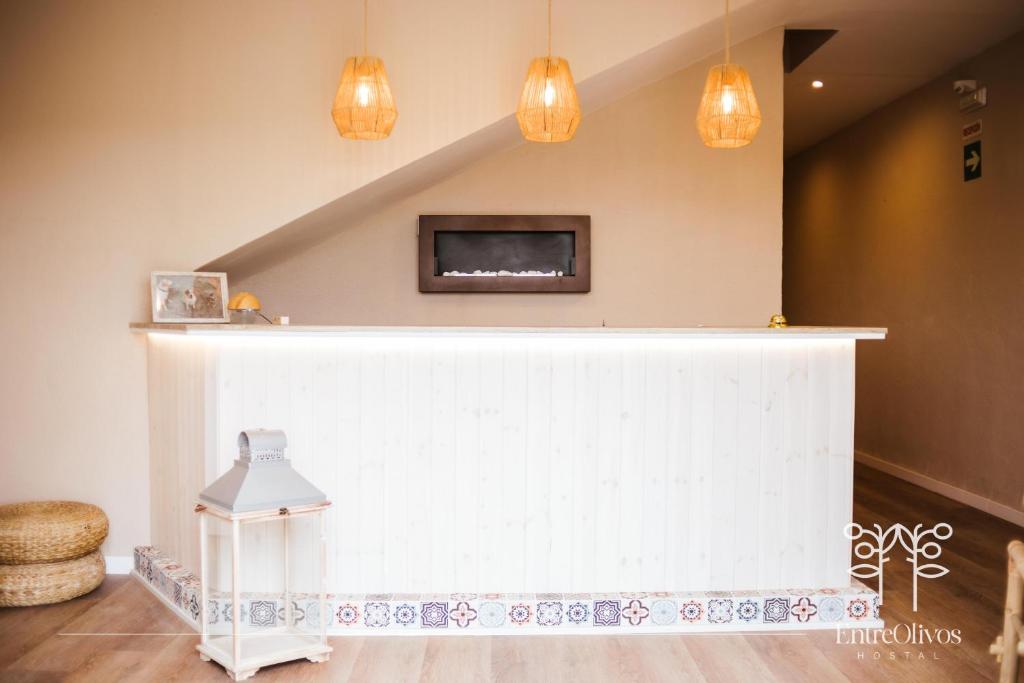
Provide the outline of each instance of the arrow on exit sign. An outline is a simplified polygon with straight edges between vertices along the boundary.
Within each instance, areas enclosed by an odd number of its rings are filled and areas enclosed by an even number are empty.
[[[963,146],[963,178],[965,183],[982,177],[982,156],[981,141],[979,140]]]
[[[965,161],[965,165],[972,173],[977,171],[977,169],[981,162],[981,158],[977,151],[970,151],[970,157]]]

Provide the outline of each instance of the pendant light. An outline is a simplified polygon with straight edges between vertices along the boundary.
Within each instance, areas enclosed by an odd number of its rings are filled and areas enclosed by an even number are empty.
[[[729,0],[725,0],[725,63],[710,68],[696,118],[697,128],[705,145],[714,148],[736,148],[750,144],[760,128],[761,115],[748,73],[743,67],[730,63],[731,19],[729,9]]]
[[[339,132],[343,138],[361,140],[379,140],[389,137],[398,115],[383,62],[379,57],[369,56],[367,48],[368,22],[368,0],[364,0],[363,55],[350,57],[346,60],[332,109],[332,117]]]
[[[525,140],[540,142],[563,142],[573,138],[582,116],[569,64],[564,58],[551,56],[551,32],[552,0],[548,0],[548,47],[547,56],[533,59],[530,64],[516,113],[516,117]]]

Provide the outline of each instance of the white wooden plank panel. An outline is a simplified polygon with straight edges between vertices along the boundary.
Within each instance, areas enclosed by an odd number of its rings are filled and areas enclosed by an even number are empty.
[[[454,582],[456,558],[456,549],[454,540],[455,518],[455,501],[453,488],[455,481],[455,418],[458,407],[458,395],[455,380],[455,349],[443,344],[436,344],[432,346],[431,365],[431,466],[428,480],[429,489],[423,493],[429,496],[430,539],[432,550],[430,563],[431,571],[431,592],[454,592],[458,589]]]
[[[648,351],[644,381],[644,407],[642,416],[644,423],[641,452],[643,478],[640,505],[642,509],[642,530],[641,535],[642,565],[637,573],[638,584],[644,590],[667,591],[670,583],[666,573],[667,513],[668,465],[667,450],[669,353],[660,347]]]
[[[526,460],[527,438],[525,423],[527,414],[526,405],[528,390],[527,353],[521,348],[506,347],[503,356],[503,392],[501,440],[502,444],[502,515],[499,536],[501,540],[501,589],[510,592],[525,592],[526,552],[525,535],[526,497]]]
[[[822,347],[808,348],[807,361],[807,407],[806,484],[801,497],[806,540],[805,561],[808,582],[813,582],[827,575],[829,541],[827,509],[831,403],[832,399],[829,350]]]
[[[358,413],[359,417],[358,442],[359,463],[357,492],[359,521],[359,583],[373,593],[383,593],[389,589],[385,581],[385,511],[390,491],[384,475],[385,463],[385,432],[387,428],[384,418],[386,396],[384,392],[385,374],[385,359],[383,350],[377,348],[359,353]]]
[[[853,483],[855,351],[853,341],[844,341],[831,344],[829,350],[831,395],[829,420],[828,497],[826,506],[828,550],[828,560],[823,583],[828,586],[848,586],[851,552],[851,543],[843,533],[845,526],[852,521],[853,497]]]
[[[391,347],[385,357],[383,410],[384,414],[384,498],[384,533],[386,538],[384,576],[385,586],[409,586],[408,575],[418,570],[416,566],[411,566],[408,550],[411,539],[408,535],[409,503],[413,490],[410,480],[410,442],[408,425],[409,409],[409,354]]]
[[[479,378],[480,421],[477,442],[479,457],[478,536],[479,572],[476,582],[476,593],[499,592],[503,577],[504,547],[502,533],[504,521],[503,502],[506,490],[503,474],[504,441],[502,437],[504,384],[503,354],[499,348],[489,347],[481,351]]]
[[[785,482],[783,469],[784,459],[784,439],[786,418],[785,387],[790,364],[788,349],[783,345],[765,342],[763,350],[761,402],[762,438],[760,460],[761,484],[758,499],[758,588],[769,589],[782,585],[783,575],[783,546],[785,542],[784,491]]]
[[[810,540],[807,535],[807,525],[804,519],[808,481],[807,476],[807,381],[808,351],[805,345],[799,343],[790,347],[790,362],[784,392],[786,415],[784,426],[783,502],[786,512],[782,529],[784,534],[782,574],[790,583],[802,588],[811,585],[806,562],[806,552]]]
[[[536,591],[546,592],[550,590],[547,558],[552,550],[550,504],[551,472],[552,363],[551,350],[531,344],[527,351],[527,374],[525,480],[524,548],[527,559],[524,578],[525,584]]]
[[[361,566],[361,516],[359,508],[360,436],[360,379],[359,364],[361,353],[345,346],[337,346],[327,354],[317,355],[313,375],[315,449],[323,448],[325,453],[333,452],[337,461],[336,477],[329,495],[333,503],[330,520],[334,533],[335,546],[334,571],[338,578],[332,585],[338,593],[355,592],[362,585]],[[336,378],[334,386],[329,386],[332,377]]]
[[[598,474],[597,487],[594,492],[596,505],[595,525],[596,539],[592,586],[589,590],[610,592],[617,589],[619,577],[620,504],[621,436],[623,401],[623,373],[621,352],[601,352],[597,362],[598,380],[597,470]]]
[[[691,518],[691,488],[693,440],[692,429],[692,413],[694,354],[692,345],[687,345],[670,352],[667,400],[665,419],[667,426],[667,477],[668,483],[665,544],[667,565],[665,571],[669,583],[666,590],[679,591],[690,585],[689,560],[693,544]]]
[[[455,386],[457,410],[455,415],[454,452],[455,465],[454,476],[450,494],[454,504],[454,539],[456,559],[454,579],[454,590],[478,592],[479,564],[478,512],[479,508],[479,451],[480,435],[479,431],[481,391],[480,374],[480,352],[473,348],[459,349],[456,357]]]
[[[575,392],[576,356],[571,350],[558,349],[551,354],[551,431],[549,481],[549,513],[550,546],[547,557],[548,586],[545,590],[552,592],[568,592],[573,590],[572,577],[572,556],[574,544],[573,473],[573,453],[577,444],[575,438],[576,398]]]
[[[431,487],[432,454],[431,447],[432,435],[431,382],[432,364],[429,350],[417,350],[408,352],[409,365],[408,384],[408,423],[409,461],[408,465],[410,494],[408,499],[407,536],[409,540],[407,565],[410,569],[406,584],[409,592],[426,592],[431,590],[433,546],[431,542],[432,523],[431,519],[433,494]],[[396,586],[395,591],[405,590]]]
[[[601,501],[599,495],[598,449],[599,429],[599,393],[598,354],[591,349],[578,349],[575,355],[574,396],[575,400],[571,483],[573,492],[572,530],[572,569],[570,585],[574,591],[589,591],[594,589],[598,542],[597,516]]]
[[[710,587],[714,590],[727,590],[734,585],[735,573],[735,536],[737,485],[738,383],[738,362],[739,348],[733,343],[726,342],[713,352],[714,364],[712,467],[711,488],[714,504],[709,508],[711,538],[709,543],[711,559]]]
[[[705,345],[700,345],[695,349],[692,381],[693,399],[690,406],[691,414],[691,451],[688,488],[689,512],[688,534],[691,541],[688,557],[688,583],[683,590],[698,590],[712,585],[712,559],[711,555],[714,502],[713,462],[715,409],[716,361],[714,350]]]
[[[618,576],[614,585],[625,591],[644,591],[641,580],[644,562],[643,533],[643,506],[644,476],[647,465],[644,456],[644,439],[646,407],[646,352],[623,353],[622,386],[623,405],[620,412],[621,428],[620,435],[619,492],[614,504],[618,507],[619,523],[619,539]]]
[[[759,501],[762,495],[761,480],[762,417],[761,401],[762,393],[762,347],[757,344],[738,345],[737,387],[738,399],[737,405],[735,495],[734,575],[732,586],[741,589],[758,589],[758,527]]]

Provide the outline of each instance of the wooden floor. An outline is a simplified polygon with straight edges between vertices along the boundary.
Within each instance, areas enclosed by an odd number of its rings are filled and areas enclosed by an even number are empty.
[[[917,614],[910,610],[910,572],[900,553],[888,564],[883,617],[888,625],[917,623],[931,629],[961,629],[961,645],[871,646],[836,644],[836,633],[824,631],[778,635],[744,634],[736,635],[452,637],[333,638],[334,653],[328,664],[291,663],[260,670],[256,681],[646,681],[971,681],[994,680],[998,668],[986,649],[1000,627],[1005,576],[1005,546],[1011,538],[1024,537],[1022,529],[867,468],[857,468],[855,518],[862,523],[953,524],[954,537],[945,543],[942,560],[951,570],[947,576],[922,583]],[[197,637],[138,582],[127,577],[111,577],[93,594],[62,604],[38,608],[0,609],[0,681],[228,681],[219,666],[200,661],[194,649]]]

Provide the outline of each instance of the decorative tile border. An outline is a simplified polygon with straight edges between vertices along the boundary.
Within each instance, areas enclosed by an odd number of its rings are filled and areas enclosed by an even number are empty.
[[[327,630],[333,635],[422,634],[632,633],[719,632],[882,627],[877,593],[855,580],[849,587],[799,590],[564,594],[485,594],[459,593],[447,595],[395,594],[375,595],[327,595]],[[197,628],[199,618],[199,581],[195,576],[151,546],[135,548],[135,573]],[[244,593],[240,613],[247,631],[283,625],[287,613],[281,595]],[[294,627],[318,630],[321,605],[316,594],[294,594],[291,612]],[[211,624],[231,623],[231,598],[218,594],[209,598],[208,617]]]

